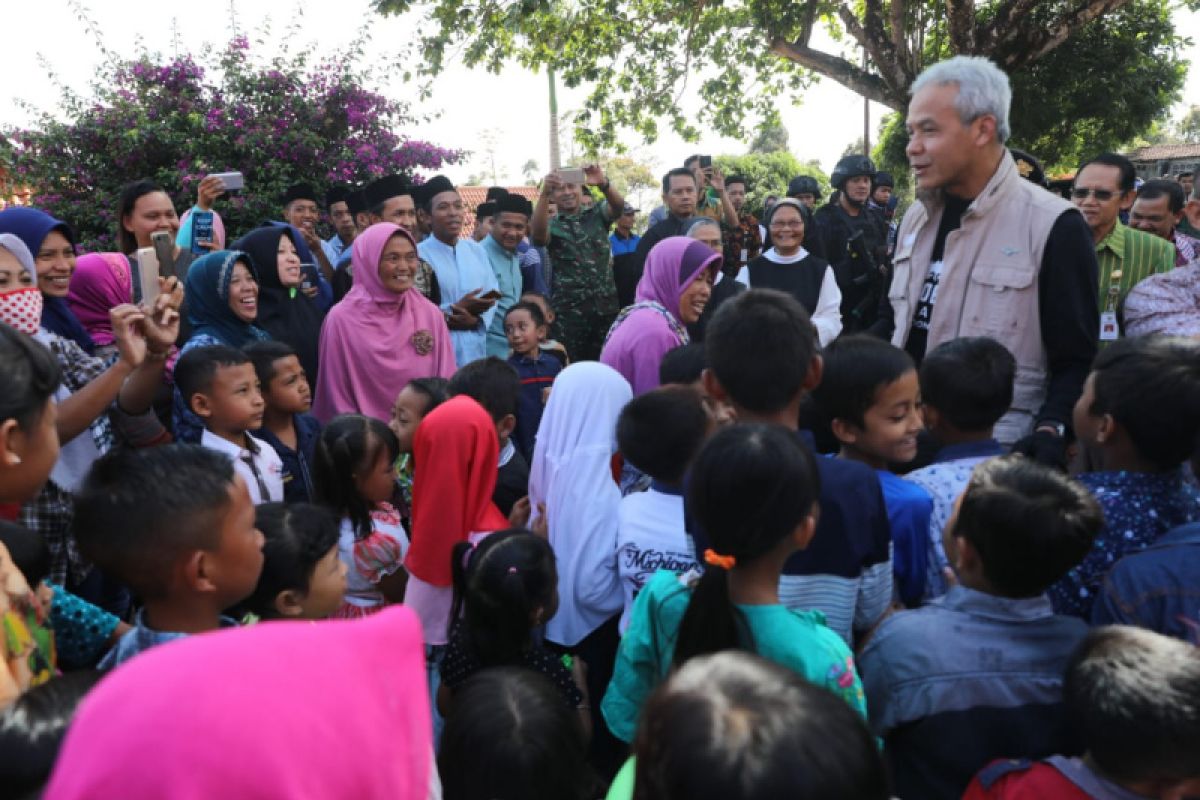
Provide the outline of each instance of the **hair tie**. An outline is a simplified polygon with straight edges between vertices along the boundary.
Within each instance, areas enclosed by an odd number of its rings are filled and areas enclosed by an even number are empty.
[[[735,567],[737,562],[735,557],[731,555],[722,555],[710,548],[704,551],[704,560],[709,565],[721,568],[728,571]]]

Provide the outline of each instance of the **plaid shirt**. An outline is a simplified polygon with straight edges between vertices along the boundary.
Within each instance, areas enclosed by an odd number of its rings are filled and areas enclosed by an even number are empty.
[[[752,214],[742,214],[739,219],[739,227],[731,228],[722,222],[722,228],[724,241],[723,248],[723,269],[730,274],[732,265],[744,266],[760,255],[763,245],[759,221]]]
[[[91,565],[80,555],[71,531],[73,519],[73,503],[71,493],[49,479],[39,495],[21,508],[21,524],[40,534],[46,541],[52,560],[47,580],[60,585],[77,585],[90,573]],[[89,355],[77,343],[43,329],[35,338],[53,353],[62,371],[62,387],[69,394],[75,393],[106,371],[117,359],[116,354],[105,361]],[[102,414],[90,425],[89,432],[97,449],[102,454],[108,451],[114,443],[113,427],[109,414]]]

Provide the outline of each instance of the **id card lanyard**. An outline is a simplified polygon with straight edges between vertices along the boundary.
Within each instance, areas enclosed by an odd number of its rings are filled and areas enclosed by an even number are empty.
[[[1120,279],[1123,272],[1119,269],[1115,269],[1110,276],[1110,286],[1108,290],[1105,307],[1100,316],[1100,324],[1099,337],[1101,341],[1115,341],[1119,338],[1120,332],[1117,317],[1117,307],[1120,296]]]

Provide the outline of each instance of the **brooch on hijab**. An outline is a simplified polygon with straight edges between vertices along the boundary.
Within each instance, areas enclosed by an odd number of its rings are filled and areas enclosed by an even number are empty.
[[[414,333],[411,338],[411,342],[417,354],[423,356],[430,354],[433,349],[434,342],[432,333],[428,330],[421,329]]]

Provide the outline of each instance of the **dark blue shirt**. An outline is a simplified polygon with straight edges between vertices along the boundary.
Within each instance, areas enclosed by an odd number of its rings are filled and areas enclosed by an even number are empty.
[[[314,494],[311,474],[314,461],[315,448],[321,429],[320,423],[313,417],[307,414],[292,415],[297,438],[297,450],[292,450],[265,427],[253,432],[253,435],[271,445],[281,459],[283,468],[282,477],[284,489],[284,503],[312,502]]]
[[[622,238],[615,232],[609,235],[613,257],[635,253],[641,238],[639,235],[632,234],[627,238]]]
[[[1094,625],[1122,624],[1135,625],[1200,645],[1200,523],[1194,523],[1173,530],[1139,553],[1128,556],[1119,561],[1105,579],[1094,603],[1091,618]]]
[[[1142,550],[1155,542],[1169,530],[1188,523],[1200,521],[1200,491],[1184,477],[1183,469],[1166,473],[1126,472],[1099,472],[1080,475],[1077,479],[1088,488],[1100,503],[1105,517],[1105,527],[1097,537],[1092,549],[1081,562],[1047,591],[1057,612],[1089,619],[1094,601],[1104,577],[1122,557]]]
[[[542,397],[544,389],[549,388],[563,367],[558,359],[541,351],[535,359],[514,354],[507,360],[517,370],[521,383],[516,416],[516,426],[512,438],[518,450],[527,462],[531,462],[536,436],[540,423],[544,407]]]

